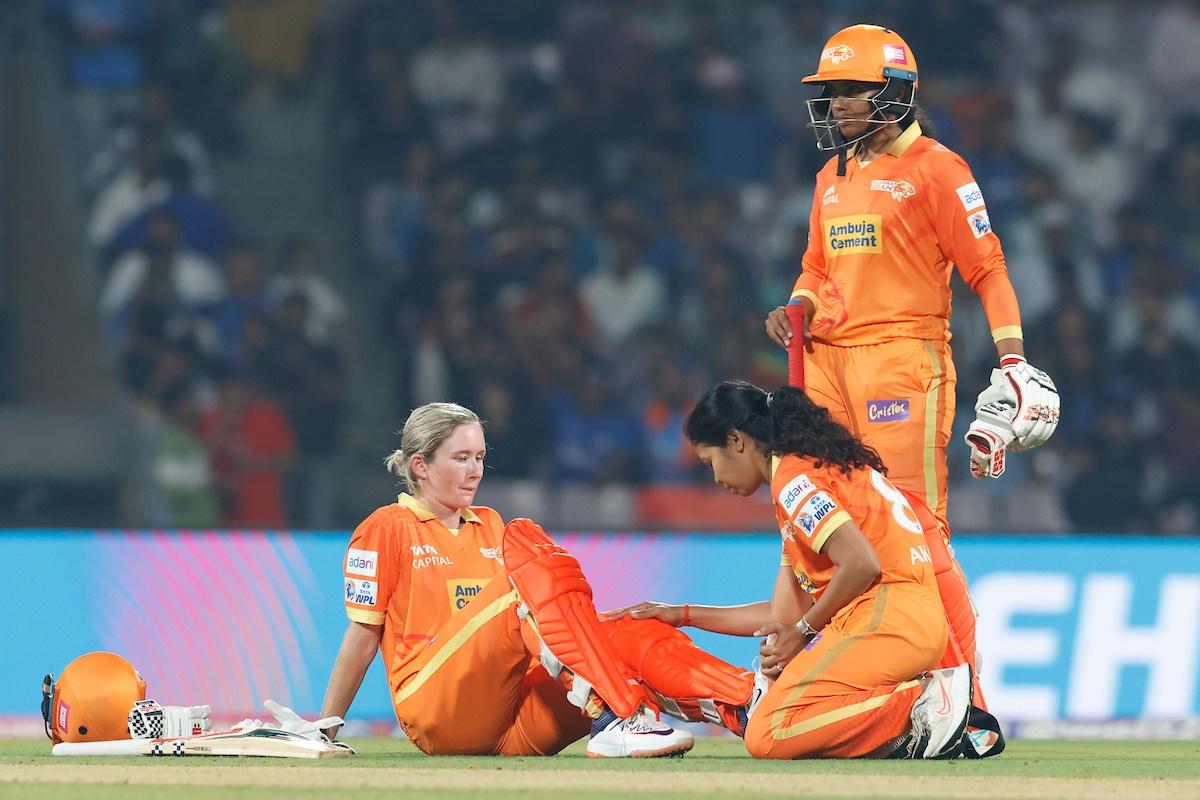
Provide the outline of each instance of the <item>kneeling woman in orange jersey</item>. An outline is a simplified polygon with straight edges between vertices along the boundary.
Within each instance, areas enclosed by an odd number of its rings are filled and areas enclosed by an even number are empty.
[[[397,718],[414,745],[429,754],[550,755],[591,732],[588,755],[611,757],[673,755],[692,748],[692,735],[671,728],[645,709],[652,702],[637,681],[643,672],[670,671],[652,661],[630,665],[643,656],[632,646],[660,630],[600,625],[578,562],[527,519],[505,524],[493,509],[471,505],[483,475],[486,447],[483,427],[474,412],[455,404],[433,403],[414,410],[404,425],[401,448],[387,459],[387,466],[403,478],[412,492],[375,511],[354,531],[344,562],[344,601],[350,620],[329,681],[321,716],[345,715],[377,650],[383,653]],[[749,699],[753,677],[730,667],[730,682],[743,703]],[[609,636],[623,630],[630,656],[622,656]],[[692,647],[684,635],[669,631]]]
[[[688,606],[687,620],[679,608],[646,603],[616,613],[697,627],[724,634],[764,636],[756,697],[744,736],[747,749],[756,758],[865,757],[942,758],[960,755],[972,697],[969,666],[933,671],[947,649],[947,626],[921,524],[904,496],[884,477],[881,459],[799,390],[787,387],[770,394],[750,383],[729,381],[712,388],[699,402],[686,421],[686,432],[700,458],[712,468],[715,482],[744,497],[769,483],[783,542],[781,566],[770,601],[735,607]]]

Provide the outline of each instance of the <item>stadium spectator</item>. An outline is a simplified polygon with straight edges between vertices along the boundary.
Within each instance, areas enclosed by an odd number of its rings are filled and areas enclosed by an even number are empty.
[[[284,477],[295,460],[295,435],[280,406],[260,394],[253,379],[247,373],[229,368],[219,379],[219,394],[216,407],[202,414],[199,423],[199,433],[208,450],[221,494],[223,525],[236,528],[276,529],[286,527]]]
[[[181,246],[179,224],[171,211],[164,208],[156,211],[147,222],[147,236],[145,246],[122,256],[114,263],[102,289],[99,301],[99,310],[119,342],[121,334],[121,321],[132,300],[142,292],[148,292],[174,307],[193,313],[206,312],[224,298],[226,291],[225,282],[218,268],[202,256]]]
[[[341,443],[346,407],[343,385],[344,373],[341,358],[331,347],[310,341],[307,336],[309,306],[306,294],[294,293],[284,297],[278,312],[278,334],[271,373],[273,395],[285,411],[296,436],[297,460],[288,480],[289,518],[298,526],[328,528],[334,524],[334,508],[339,496],[339,473],[336,461]]]
[[[294,234],[285,238],[279,249],[278,268],[267,283],[266,292],[269,305],[273,308],[278,308],[284,299],[295,294],[303,295],[306,304],[304,336],[311,342],[321,344],[328,343],[336,327],[343,321],[347,314],[346,303],[327,276],[318,269],[318,259],[312,242],[302,235]]]

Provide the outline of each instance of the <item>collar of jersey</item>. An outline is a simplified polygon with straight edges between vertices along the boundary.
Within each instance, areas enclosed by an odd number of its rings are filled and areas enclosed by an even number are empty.
[[[921,128],[919,122],[914,121],[891,143],[889,147],[884,153],[884,155],[890,155],[898,158],[904,154],[923,133]]]
[[[419,521],[424,522],[434,521],[437,517],[426,506],[417,499],[407,493],[401,493],[398,497],[397,501],[399,505],[412,511]],[[470,507],[464,507],[458,511],[461,517],[465,522],[480,523],[480,519]]]
[[[772,481],[782,462],[782,457],[776,454],[777,455],[772,455],[770,474]]]

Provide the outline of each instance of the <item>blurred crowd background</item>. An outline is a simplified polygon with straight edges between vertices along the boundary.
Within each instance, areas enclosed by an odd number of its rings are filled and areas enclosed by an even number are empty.
[[[1049,446],[1011,457],[1002,481],[972,482],[960,436],[996,358],[978,299],[955,277],[952,344],[958,369],[959,422],[951,448],[951,522],[956,531],[1196,533],[1200,514],[1200,2],[978,0],[585,2],[580,0],[18,0],[0,10],[3,123],[0,385],[9,408],[0,417],[10,454],[0,458],[0,521],[18,525],[350,527],[395,491],[381,464],[410,408],[427,401],[455,400],[485,418],[492,451],[480,501],[563,528],[770,529],[767,501],[753,506],[717,494],[680,433],[689,405],[710,382],[736,376],[772,387],[786,382],[786,357],[763,334],[765,312],[786,301],[805,246],[814,175],[823,162],[806,127],[805,85],[829,33],[854,22],[884,23],[906,37],[920,64],[919,102],[930,112],[936,138],[966,157],[982,188],[1021,302],[1028,357],[1058,382],[1064,421]]]

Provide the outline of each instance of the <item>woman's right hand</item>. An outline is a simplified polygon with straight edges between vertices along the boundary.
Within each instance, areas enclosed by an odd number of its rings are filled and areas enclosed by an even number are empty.
[[[785,306],[779,306],[770,312],[764,323],[768,335],[771,339],[782,347],[787,348],[796,334],[790,323]],[[810,330],[811,322],[816,310],[813,302],[806,297],[802,297],[800,301],[804,308],[804,328],[802,332],[804,348],[807,352],[813,352]]]
[[[605,621],[612,621],[627,617],[634,619],[656,619],[678,628],[683,622],[683,606],[672,605],[650,601],[646,601],[614,610],[601,613]]]

